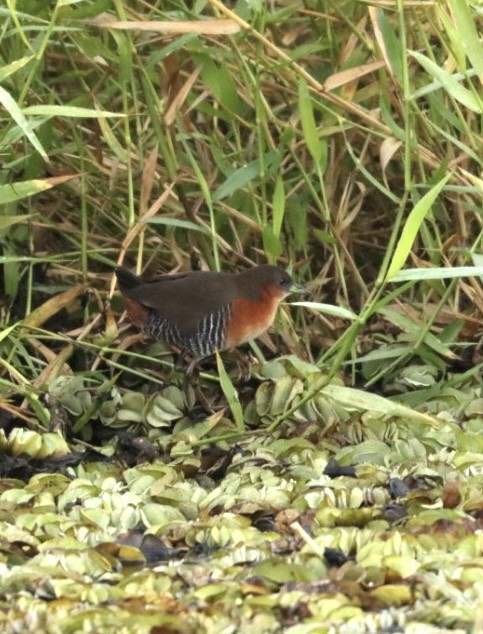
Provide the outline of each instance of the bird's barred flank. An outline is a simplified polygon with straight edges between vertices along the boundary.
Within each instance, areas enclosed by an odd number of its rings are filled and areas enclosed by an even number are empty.
[[[219,310],[211,312],[207,315],[199,322],[197,330],[191,336],[183,336],[176,325],[166,318],[162,318],[152,310],[150,311],[145,325],[143,329],[146,334],[155,339],[161,340],[167,343],[190,351],[194,356],[199,357],[207,356],[214,353],[217,350],[223,349],[227,324],[230,316],[230,305],[223,305]]]

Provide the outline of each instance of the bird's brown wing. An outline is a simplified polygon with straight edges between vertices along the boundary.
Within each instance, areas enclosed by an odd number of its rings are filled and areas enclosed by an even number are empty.
[[[155,311],[161,318],[165,318],[177,325],[178,329],[183,336],[189,336],[196,333],[198,324],[207,314],[219,311],[222,306],[228,305],[237,297],[237,286],[233,283],[235,274],[196,271],[171,275],[145,280],[138,278],[139,284],[130,288],[121,289],[125,296]]]

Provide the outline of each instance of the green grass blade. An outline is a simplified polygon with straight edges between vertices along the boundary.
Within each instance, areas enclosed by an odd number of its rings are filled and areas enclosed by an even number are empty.
[[[460,0],[448,0],[453,16],[460,42],[465,52],[473,67],[479,75],[481,81],[483,81],[483,48],[481,44],[481,32],[479,36],[477,31],[469,9],[468,3]]]
[[[231,380],[225,368],[219,352],[216,352],[216,357],[218,373],[220,378],[220,384],[234,418],[236,426],[238,431],[243,432],[245,428],[243,412],[239,399],[238,393]]]
[[[257,159],[245,165],[243,165],[232,173],[228,177],[218,188],[213,195],[213,201],[219,201],[226,198],[252,181],[261,174],[262,165],[260,160]],[[271,170],[280,160],[280,155],[278,151],[274,150],[266,153],[263,158],[263,163],[266,170]]]
[[[41,180],[39,179],[33,179],[35,180],[23,181],[4,185],[0,185],[0,205],[9,203],[26,198],[47,190],[54,186],[48,179]]]
[[[436,199],[451,176],[451,174],[447,174],[444,178],[439,181],[434,187],[421,198],[410,213],[402,231],[401,236],[398,242],[386,276],[387,280],[392,280],[404,265],[408,257],[417,234],[423,221]]]
[[[448,94],[464,106],[474,112],[479,113],[483,113],[483,103],[481,99],[478,99],[476,95],[460,84],[460,83],[455,77],[444,70],[427,57],[415,51],[410,51],[410,53],[433,78],[439,81]]]
[[[479,276],[483,276],[483,264],[478,266],[446,267],[448,268],[414,268],[401,270],[390,280],[393,282],[401,282],[412,281],[446,279]]]
[[[0,86],[0,102],[20,128],[33,146],[46,162],[49,159],[47,154],[35,133],[32,130],[29,123],[20,108],[7,90]]]
[[[4,80],[15,73],[29,63],[35,57],[32,55],[28,56],[25,56],[10,63],[0,68],[0,81]]]
[[[307,308],[319,312],[333,316],[343,319],[348,319],[352,321],[357,320],[358,316],[352,311],[348,309],[338,306],[322,303],[316,302],[302,301],[300,302],[290,302],[290,306],[295,306]]]
[[[24,114],[40,115],[52,117],[53,116],[59,116],[77,118],[121,117],[125,117],[125,114],[93,109],[74,106],[46,105],[36,105],[23,108],[22,110]]]
[[[313,160],[318,164],[322,157],[323,148],[319,137],[314,115],[312,103],[307,83],[302,78],[298,85],[298,99],[299,113],[306,145]]]
[[[279,237],[283,223],[285,208],[286,197],[285,193],[283,180],[281,176],[279,176],[276,182],[272,202],[272,226],[274,235]]]

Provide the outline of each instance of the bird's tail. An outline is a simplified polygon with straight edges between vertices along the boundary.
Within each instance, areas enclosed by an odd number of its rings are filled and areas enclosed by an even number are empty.
[[[142,278],[135,275],[126,269],[121,267],[116,267],[115,271],[117,278],[119,288],[123,294],[139,286],[144,282]]]

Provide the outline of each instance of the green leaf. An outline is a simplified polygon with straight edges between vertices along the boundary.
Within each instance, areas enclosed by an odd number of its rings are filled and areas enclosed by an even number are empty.
[[[26,56],[12,62],[0,68],[0,81],[2,81],[22,68],[32,60],[36,57],[32,55],[30,56]]]
[[[349,462],[352,464],[363,464],[365,463],[383,465],[384,463],[384,459],[391,451],[388,445],[382,441],[375,439],[371,440],[367,440],[360,443],[357,446],[344,448],[336,455],[336,460],[342,463],[347,460],[347,457],[350,456]]]
[[[49,160],[47,154],[43,148],[38,138],[32,130],[29,123],[25,117],[22,111],[8,92],[0,85],[0,103],[5,108],[12,118],[22,130],[24,134],[29,140],[33,146],[46,162]]]
[[[444,178],[439,181],[436,185],[419,200],[410,213],[403,229],[395,250],[387,275],[387,280],[392,280],[404,265],[408,257],[417,234],[424,219],[441,191],[451,176],[451,174],[447,174]]]
[[[60,116],[74,118],[91,118],[114,117],[125,117],[125,114],[74,106],[46,105],[34,105],[22,109],[23,113],[26,114],[48,116]]]
[[[478,270],[478,275],[480,275],[480,279],[483,284],[483,253],[472,253],[472,259],[476,269]]]
[[[410,337],[404,337],[412,343],[419,341],[421,336],[421,324],[396,310],[386,307],[382,307],[378,312],[407,333]],[[434,335],[428,332],[424,337],[423,342],[426,346],[435,351],[440,355],[449,358],[455,358],[455,355],[449,346]],[[416,351],[420,356],[424,357],[428,355],[428,351],[424,346],[420,346]],[[436,360],[432,360],[433,365],[437,363]]]
[[[276,182],[272,203],[272,215],[273,213],[272,222],[273,234],[277,237],[279,237],[283,221],[285,210],[285,194],[283,180],[281,176],[279,175]]]
[[[129,156],[128,152],[121,144],[116,137],[106,119],[102,117],[99,120],[99,126],[101,129],[104,139],[116,156],[121,162],[123,164],[129,164]]]
[[[28,38],[25,34],[22,28],[16,8],[16,0],[6,0],[6,3],[8,12],[8,16],[13,22],[16,28],[17,32],[26,46],[32,51],[34,50],[30,43]]]
[[[303,393],[303,384],[301,380],[289,375],[279,377],[275,380],[272,393],[270,412],[271,416],[276,416],[281,415],[294,400],[295,397]]]
[[[6,327],[1,329],[0,332],[0,342],[1,342],[5,339],[7,339],[11,332],[13,332],[18,325],[20,323],[18,322]]]
[[[440,82],[442,86],[455,100],[459,102],[467,108],[477,113],[483,113],[483,101],[477,98],[475,94],[460,84],[458,80],[452,75],[448,73],[427,57],[415,51],[410,51],[410,53],[433,78]]]
[[[348,309],[341,307],[333,305],[323,303],[304,301],[299,302],[290,302],[290,306],[297,306],[311,309],[323,313],[345,319],[353,320],[357,320],[358,316],[353,312]]]
[[[307,84],[302,78],[298,86],[298,99],[299,111],[305,142],[311,156],[317,164],[322,159],[322,145],[319,138],[314,116],[311,98]]]
[[[265,225],[263,228],[262,239],[263,237],[263,247],[265,252],[273,259],[278,258],[283,252],[283,247],[278,237],[274,232],[270,225]]]
[[[415,268],[401,270],[396,275],[392,277],[391,281],[396,282],[445,279],[475,276],[483,276],[483,264],[479,266],[448,267],[446,268]]]
[[[156,216],[152,218],[140,221],[141,223],[152,224],[159,224],[164,225],[170,227],[183,229],[196,231],[204,233],[208,233],[205,228],[194,223],[193,222],[175,218],[169,218]]]
[[[206,60],[201,71],[201,76],[206,85],[213,94],[219,103],[230,112],[240,114],[242,108],[242,104],[237,93],[236,84],[233,77],[230,73],[226,64],[217,65],[210,60]]]
[[[432,426],[436,426],[436,420],[430,416],[388,399],[372,393],[357,389],[333,384],[330,384],[322,389],[321,393],[333,399],[351,411],[359,410],[377,413],[385,415],[396,416],[423,422]]]
[[[472,65],[480,77],[481,82],[483,79],[483,50],[479,36],[473,19],[470,10],[469,3],[458,0],[448,0],[452,13],[461,45]],[[475,9],[475,19],[477,19],[477,14]]]
[[[213,201],[219,201],[229,196],[237,190],[243,187],[255,178],[260,174],[260,162],[256,160],[239,168],[228,177],[213,194]]]
[[[217,350],[216,355],[217,367],[221,386],[224,394],[227,400],[236,423],[237,430],[243,432],[245,428],[243,413],[238,394],[225,368],[219,352]]]
[[[308,581],[313,580],[313,575],[311,570],[306,566],[299,564],[290,563],[280,559],[272,558],[263,561],[255,565],[252,571],[254,575],[268,579],[273,582],[279,584],[301,581]]]
[[[219,201],[229,196],[239,189],[243,187],[261,174],[261,163],[258,158],[234,171],[218,188],[213,195],[213,201]],[[264,164],[265,170],[270,169],[274,164],[280,160],[280,154],[276,151],[270,151],[264,155]]]
[[[308,241],[308,219],[309,215],[305,201],[298,200],[287,208],[287,217],[288,225],[293,235],[292,242],[293,249],[305,249]]]
[[[79,8],[71,9],[69,13],[69,20],[81,20],[95,17],[104,12],[109,11],[112,7],[111,0],[93,0],[88,3],[82,2]]]
[[[29,214],[24,214],[22,215],[10,215],[0,216],[0,231],[4,231],[8,228],[15,224],[23,223],[29,220],[32,216]]]
[[[29,197],[43,191],[50,189],[53,186],[45,180],[35,179],[34,180],[17,182],[12,184],[0,185],[0,205],[10,203],[25,198]]]
[[[377,8],[376,10],[377,22],[384,42],[385,52],[392,71],[401,85],[403,82],[403,72],[402,63],[403,55],[401,49],[401,44],[396,34],[388,17],[388,13],[381,8]]]

